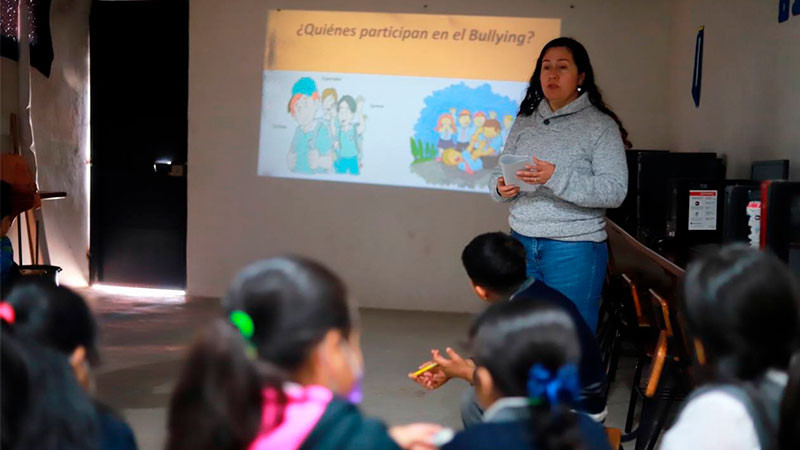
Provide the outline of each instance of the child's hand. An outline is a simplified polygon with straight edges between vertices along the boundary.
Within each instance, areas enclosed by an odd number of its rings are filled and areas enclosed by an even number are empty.
[[[413,380],[421,386],[429,390],[437,389],[446,383],[450,379],[441,368],[437,366],[415,377],[413,373],[409,373],[409,378]],[[427,361],[419,366],[420,369],[433,363],[435,361]]]
[[[458,377],[472,383],[473,379],[473,374],[475,367],[471,360],[463,358],[455,352],[451,347],[446,348],[446,352],[451,359],[448,359],[440,354],[440,350],[436,349],[431,350],[433,358],[433,360],[439,364],[437,368],[441,370],[448,378]]]
[[[416,423],[407,425],[391,427],[388,432],[394,441],[403,449],[416,450],[432,450],[438,448],[432,443],[434,435],[442,429],[441,425],[425,423]]]

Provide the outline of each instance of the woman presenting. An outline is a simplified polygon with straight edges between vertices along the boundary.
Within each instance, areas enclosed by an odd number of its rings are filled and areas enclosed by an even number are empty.
[[[490,180],[490,190],[493,200],[510,203],[509,223],[514,237],[523,243],[527,254],[527,273],[564,294],[574,302],[590,327],[596,329],[600,296],[608,259],[605,226],[605,209],[618,207],[627,194],[627,167],[624,151],[632,145],[627,139],[627,132],[618,118],[604,103],[595,81],[587,50],[572,38],[558,38],[545,45],[538,59],[525,96],[502,153],[531,156],[531,164],[516,174],[522,182],[535,186],[532,191],[520,192],[520,186],[506,184],[499,166]]]

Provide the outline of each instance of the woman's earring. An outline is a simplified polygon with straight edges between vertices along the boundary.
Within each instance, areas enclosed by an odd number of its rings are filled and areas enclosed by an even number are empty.
[[[582,87],[580,86],[578,86],[577,89],[578,92],[581,92],[582,91]]]

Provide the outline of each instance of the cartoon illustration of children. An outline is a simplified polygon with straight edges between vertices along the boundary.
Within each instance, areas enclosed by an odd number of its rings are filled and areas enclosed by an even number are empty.
[[[514,121],[514,116],[510,115],[505,115],[503,118],[503,128],[501,134],[502,141],[503,145],[507,142],[508,136],[512,125]]]
[[[322,91],[322,116],[320,120],[320,126],[315,140],[316,156],[312,152],[310,164],[315,171],[319,173],[325,173],[330,172],[333,168],[335,153],[335,149],[338,148],[338,123],[337,112],[338,92],[333,88],[327,88]]]
[[[456,139],[456,149],[459,151],[466,149],[469,145],[475,130],[474,126],[472,126],[471,113],[465,109],[460,112],[458,116],[458,123],[456,127],[457,132]],[[451,113],[455,114],[455,108],[451,108]]]
[[[483,131],[483,126],[486,121],[486,115],[482,112],[475,112],[472,118],[473,124],[473,132],[470,138],[468,148],[471,152],[475,148],[479,139],[482,135]]]
[[[489,119],[484,124],[470,148],[473,158],[479,158],[483,156],[493,156],[498,154],[502,149],[503,141],[500,135],[501,131],[501,125],[496,119]]]
[[[459,170],[463,171],[471,175],[477,171],[483,169],[483,164],[480,158],[474,158],[469,151],[470,150],[465,149],[460,152],[454,148],[444,149],[442,156],[442,162],[448,166],[457,166]]]
[[[336,173],[342,174],[347,173],[358,175],[360,172],[362,156],[361,142],[365,128],[366,116],[362,113],[364,99],[360,97],[355,101],[351,95],[345,95],[338,101],[338,118],[339,124],[337,158],[334,164]],[[353,122],[357,119],[357,123]]]
[[[482,132],[481,128],[483,127],[487,119],[485,113],[478,111],[473,116],[473,123],[474,131],[473,136],[474,136]]]
[[[439,116],[437,125],[434,130],[439,133],[439,139],[437,144],[438,152],[438,158],[441,159],[442,154],[445,149],[455,147],[455,142],[453,138],[456,132],[453,116],[449,113],[444,113]]]
[[[297,173],[312,174],[315,170],[311,167],[310,156],[311,151],[316,152],[315,141],[320,125],[316,118],[316,114],[319,104],[319,96],[314,80],[308,77],[303,77],[293,84],[290,100],[288,104],[288,111],[298,124],[293,137],[287,157],[288,166],[290,170]]]
[[[441,160],[442,163],[448,166],[455,166],[462,162],[463,160],[461,153],[454,148],[443,149]]]

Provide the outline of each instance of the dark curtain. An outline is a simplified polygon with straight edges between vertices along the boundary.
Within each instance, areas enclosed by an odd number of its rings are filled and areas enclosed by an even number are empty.
[[[53,50],[49,16],[50,14],[51,0],[0,0],[2,5],[2,30],[0,45],[0,55],[15,60],[19,61],[18,22],[18,8],[20,3],[27,8],[29,21],[28,28],[28,41],[30,45],[30,64],[48,78],[49,77],[53,58]]]

